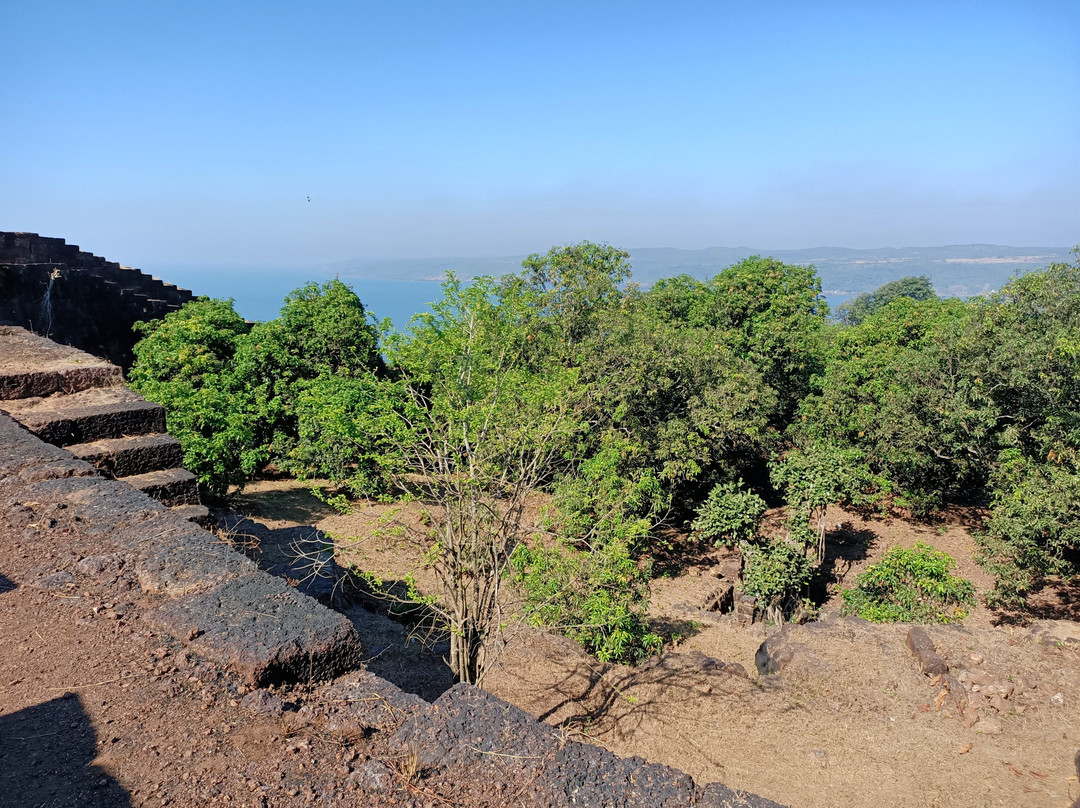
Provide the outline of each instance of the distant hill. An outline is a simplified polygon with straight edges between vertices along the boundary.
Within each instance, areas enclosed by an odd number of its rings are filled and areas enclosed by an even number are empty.
[[[650,247],[630,249],[634,281],[646,286],[663,277],[685,274],[704,279],[751,255],[771,256],[790,264],[814,265],[822,279],[823,289],[833,300],[872,290],[889,281],[909,275],[927,275],[942,296],[967,296],[986,293],[1001,287],[1012,275],[1056,262],[1072,262],[1069,248],[1019,247],[977,244],[934,247],[859,249],[827,247],[793,250],[776,250],[742,247],[716,247],[699,250]],[[340,262],[319,268],[346,277],[374,280],[442,280],[449,270],[464,278],[518,272],[525,255],[493,258],[446,258],[370,260],[360,259]]]

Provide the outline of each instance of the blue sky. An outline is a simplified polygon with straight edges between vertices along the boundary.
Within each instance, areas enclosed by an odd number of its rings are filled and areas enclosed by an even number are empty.
[[[12,1],[4,6],[5,50],[0,69],[0,227],[59,236],[129,265],[301,267],[354,258],[516,255],[586,238],[625,246],[895,247],[965,243],[1066,246],[1080,239],[1080,2],[645,3],[93,2]]]

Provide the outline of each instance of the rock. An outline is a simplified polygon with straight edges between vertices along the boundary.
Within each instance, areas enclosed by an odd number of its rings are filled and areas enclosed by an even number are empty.
[[[932,676],[942,675],[948,672],[948,666],[942,657],[938,655],[931,639],[921,627],[916,626],[909,629],[906,642],[908,648],[918,661],[921,670],[925,675]]]
[[[355,629],[346,617],[297,592],[282,581],[264,573],[257,573],[229,581],[207,592],[189,595],[167,603],[147,615],[151,625],[178,638],[191,637],[191,650],[236,672],[247,685],[257,687],[286,681],[303,682],[332,678],[359,666],[362,658],[360,641]]]
[[[734,611],[736,622],[741,625],[748,625],[753,622],[756,611],[756,599],[743,595],[735,600],[734,607]]]
[[[723,672],[729,674],[734,675],[740,678],[746,679],[750,678],[748,673],[740,663],[724,663]]]
[[[145,593],[175,597],[206,591],[224,582],[257,571],[256,564],[209,533],[190,523],[178,519],[162,520],[163,526],[154,525],[146,532],[154,536],[154,541],[141,549],[135,568],[140,586]]]
[[[535,781],[532,804],[538,808],[563,808],[568,805],[583,808],[607,808],[614,805],[623,808],[680,808],[694,804],[697,790],[693,781],[688,775],[663,765],[648,763],[640,758],[619,758],[606,749],[584,744],[572,743],[558,749],[550,765],[545,766]]]
[[[736,791],[720,783],[710,783],[703,788],[701,795],[696,805],[700,808],[784,808],[781,805],[770,800],[746,792]]]
[[[394,774],[386,764],[378,760],[369,760],[353,770],[346,780],[347,785],[366,792],[383,793],[389,790],[395,778]]]
[[[85,557],[76,564],[75,569],[79,574],[90,576],[100,576],[107,573],[111,575],[119,573],[125,563],[122,554],[114,553],[115,554],[98,555]]]
[[[734,601],[733,597],[734,593],[734,585],[731,583],[723,583],[718,587],[709,592],[702,601],[700,608],[706,611],[711,611],[726,612],[731,611]]]
[[[532,716],[484,691],[464,683],[458,683],[442,694],[427,711],[415,714],[401,725],[391,740],[391,748],[403,753],[411,749],[419,749],[421,765],[430,766],[469,765],[497,757],[507,764],[533,771],[541,759],[549,758],[562,743],[561,733],[554,728],[536,721]]]
[[[48,591],[62,590],[70,584],[75,584],[75,579],[71,572],[64,571],[59,571],[40,578],[35,584],[37,588]]]
[[[1058,692],[1053,695],[1050,699],[1051,704],[1055,706],[1063,706],[1064,702],[1064,698],[1062,693]]]
[[[1000,723],[992,719],[982,719],[978,725],[978,730],[985,735],[998,735],[1002,733],[1002,727]]]
[[[241,707],[250,712],[270,718],[276,718],[282,714],[284,706],[280,699],[265,689],[256,689],[247,694],[240,702]]]
[[[426,712],[430,705],[418,696],[404,692],[391,683],[367,671],[356,671],[339,678],[325,691],[327,699],[343,703],[342,720],[352,722],[364,729],[376,729],[382,731],[392,731],[408,718],[419,713]]]
[[[767,638],[759,647],[755,655],[755,665],[760,675],[776,674],[794,668],[820,668],[821,664],[805,644],[794,642],[789,638],[789,627],[785,626],[771,637]]]
[[[985,671],[969,671],[965,670],[960,672],[957,676],[958,680],[974,692],[979,692],[982,688],[990,685],[995,682],[993,675]]]
[[[733,583],[739,580],[741,569],[741,561],[738,559],[729,559],[724,560],[718,565],[717,572],[717,576]]]
[[[960,714],[961,721],[966,728],[970,728],[977,724],[980,720],[980,717],[976,709],[970,705],[964,705]]]

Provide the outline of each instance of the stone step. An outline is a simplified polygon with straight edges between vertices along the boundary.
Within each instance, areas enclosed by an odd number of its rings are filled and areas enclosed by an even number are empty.
[[[118,367],[82,351],[55,343],[21,328],[12,326],[0,326],[0,400],[10,400],[64,393],[71,393],[97,387],[105,387],[122,384],[122,374]]]
[[[119,479],[167,506],[172,506],[189,504],[194,505],[200,504],[196,476],[182,467],[171,469],[130,476]]]
[[[121,478],[174,468],[183,464],[181,444],[167,433],[134,436],[104,439],[85,443],[69,445],[68,450],[76,457],[94,465],[105,476],[111,478]]]
[[[126,388],[111,387],[86,390],[68,395],[64,394],[2,402],[0,407],[42,439],[55,445],[64,446],[129,436],[162,433],[166,431],[165,411],[160,405],[149,402]]]
[[[207,529],[211,527],[213,521],[207,507],[203,505],[194,505],[186,504],[175,506],[169,509],[171,513],[186,521],[188,521]]]
[[[178,638],[190,638],[187,647],[196,654],[228,667],[249,686],[264,687],[285,682],[307,682],[330,679],[359,667],[363,661],[360,639],[348,618],[299,593],[285,582],[264,573],[257,572],[229,580],[213,589],[180,597],[165,604],[147,615],[148,625]]]

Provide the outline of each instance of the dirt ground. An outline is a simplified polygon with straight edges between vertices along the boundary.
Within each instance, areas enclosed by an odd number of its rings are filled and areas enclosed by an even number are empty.
[[[636,755],[685,770],[701,783],[718,780],[798,808],[857,806],[1066,806],[1080,795],[1073,759],[1080,743],[1080,594],[1060,587],[1038,595],[1038,617],[1063,619],[1028,624],[979,604],[961,627],[930,627],[929,632],[955,675],[1010,683],[1009,700],[993,708],[979,700],[978,722],[970,726],[939,697],[942,687],[921,673],[905,646],[907,626],[879,626],[839,617],[838,589],[895,545],[925,542],[957,558],[957,572],[984,590],[992,581],[974,561],[971,531],[982,519],[977,511],[955,510],[935,524],[869,519],[834,508],[828,515],[826,598],[821,623],[787,629],[784,636],[796,646],[795,660],[778,675],[758,675],[754,656],[764,640],[782,631],[777,626],[745,625],[697,607],[716,585],[724,551],[687,547],[681,565],[664,564],[654,583],[650,614],[657,626],[680,637],[662,658],[634,668],[601,665],[566,639],[520,625],[508,629],[506,646],[485,685],[496,695],[619,755]],[[319,529],[352,549],[338,558],[391,581],[413,572],[422,591],[434,584],[417,559],[414,546],[386,527],[387,504],[361,504],[349,515],[337,514],[290,480],[268,480],[250,486],[237,502],[238,510],[274,529]],[[407,630],[388,620],[379,623],[387,671],[375,671],[414,693],[438,679],[438,648],[424,654]],[[411,639],[409,664],[390,662]],[[783,515],[772,511],[766,524],[779,525]]]

